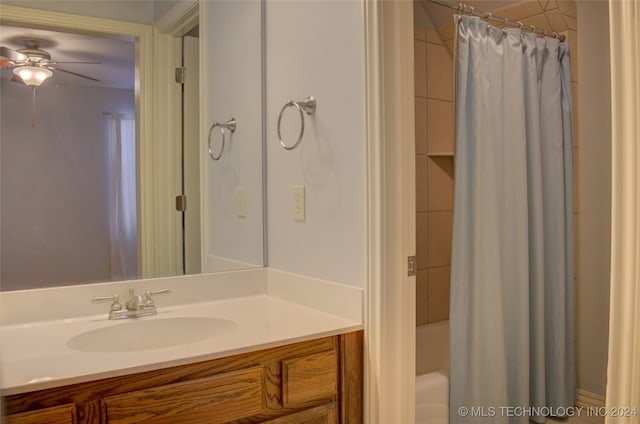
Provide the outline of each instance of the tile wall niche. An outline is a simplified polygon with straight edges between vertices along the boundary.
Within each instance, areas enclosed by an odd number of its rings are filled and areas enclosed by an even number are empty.
[[[418,326],[449,319],[449,303],[454,171],[453,149],[454,95],[453,68],[454,24],[437,30],[416,27],[414,32],[415,78],[416,188],[416,245],[417,263],[416,322]],[[578,221],[579,201],[578,196],[579,142],[577,130],[577,100],[578,96],[577,63],[577,26],[575,1],[533,0],[518,3],[507,8],[493,11],[496,16],[502,16],[541,28],[563,33],[569,41],[574,115],[574,253],[575,284],[578,291]]]

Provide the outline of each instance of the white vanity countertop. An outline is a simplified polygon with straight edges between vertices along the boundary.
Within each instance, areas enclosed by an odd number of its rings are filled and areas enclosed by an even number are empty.
[[[194,303],[167,304],[172,295],[157,299],[158,315],[113,321],[107,319],[108,304],[98,305],[102,315],[72,315],[68,318],[11,322],[11,315],[6,316],[0,329],[2,384],[2,395],[4,396],[203,361],[303,341],[364,329],[361,318],[362,299],[361,290],[270,270],[267,276],[249,284],[252,288],[240,294]],[[214,336],[170,346],[171,332],[179,333],[183,321],[174,318],[218,318],[213,324],[217,329]],[[152,347],[145,346],[144,350],[127,350],[127,325],[148,325],[142,321],[171,319],[151,329],[157,334],[144,337]],[[73,342],[79,335],[94,334],[104,327],[114,327],[115,331],[107,331],[108,337],[99,338],[98,342],[102,347],[88,349]],[[174,283],[183,290],[198,289],[201,282],[183,277]],[[25,302],[22,294],[1,298],[3,306]],[[172,286],[173,281],[162,280],[157,287],[154,280],[147,280],[146,284],[152,288]],[[224,284],[238,285],[226,275]],[[36,299],[41,293],[29,294],[28,299]],[[50,296],[57,296],[56,292],[45,292]],[[179,289],[172,293],[179,299]],[[160,338],[157,343],[149,337]],[[168,323],[166,335],[163,325]],[[191,321],[185,320],[188,328]]]
[[[106,319],[106,315],[78,317],[70,319],[17,324],[3,326],[0,330],[2,345],[2,395],[9,395],[71,384],[201,361],[359,330],[363,328],[361,323],[313,308],[305,306],[266,294],[229,299],[164,307],[158,305],[158,314],[151,317],[110,321]],[[91,352],[75,350],[69,342],[73,337],[102,327],[121,326],[140,321],[189,317],[209,317],[228,320],[225,327],[214,336],[200,341],[172,346],[133,351]],[[115,346],[119,343],[125,343],[116,336],[111,341]],[[126,337],[124,327],[122,338]]]

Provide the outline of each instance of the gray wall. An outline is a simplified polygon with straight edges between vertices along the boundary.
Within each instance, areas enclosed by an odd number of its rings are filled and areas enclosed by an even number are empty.
[[[608,5],[605,0],[577,2],[579,64],[578,68],[580,88],[577,109],[580,116],[578,128],[580,144],[579,153],[579,196],[580,202],[579,225],[579,251],[578,284],[576,288],[576,343],[578,388],[599,395],[605,395],[608,342],[610,249],[611,161],[610,79]]]
[[[58,86],[53,78],[36,89],[36,126],[32,128],[32,93],[30,88],[14,83],[7,79],[2,79],[0,111],[1,206],[0,244],[0,284],[3,290],[23,289],[110,280],[109,201],[110,185],[107,138],[103,112],[134,114],[134,90],[102,88],[80,85]]]

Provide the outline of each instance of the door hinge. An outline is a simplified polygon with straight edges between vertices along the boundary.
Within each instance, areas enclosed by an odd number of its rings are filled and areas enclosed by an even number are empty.
[[[176,196],[176,211],[182,212],[186,211],[186,207],[187,201],[186,195],[180,195]]]
[[[416,256],[409,256],[408,259],[408,276],[416,276]]]
[[[185,67],[178,67],[176,68],[175,69],[175,79],[176,83],[183,84],[184,84],[185,81],[186,69]]]

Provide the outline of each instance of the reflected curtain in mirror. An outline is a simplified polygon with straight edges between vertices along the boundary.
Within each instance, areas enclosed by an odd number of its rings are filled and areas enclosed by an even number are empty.
[[[136,152],[135,118],[120,114],[105,114],[106,127],[109,149],[109,166],[111,187],[110,194],[110,209],[109,220],[110,242],[110,270],[112,280],[134,278],[138,275],[137,242]]]

